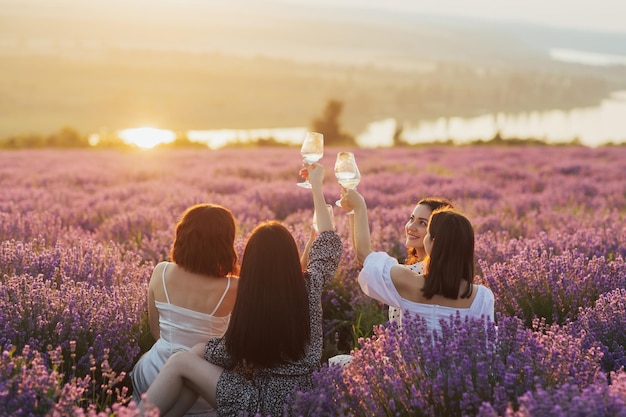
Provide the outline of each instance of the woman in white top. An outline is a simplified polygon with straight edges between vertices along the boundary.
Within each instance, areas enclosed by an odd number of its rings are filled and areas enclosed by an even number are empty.
[[[176,351],[187,350],[199,343],[204,343],[211,338],[224,336],[235,301],[238,283],[237,253],[234,246],[236,227],[234,218],[229,210],[221,206],[210,204],[200,204],[188,208],[177,225],[175,238],[170,255],[173,262],[161,262],[155,267],[148,287],[148,311],[150,330],[156,342],[137,362],[131,373],[133,388],[133,399],[138,402],[142,393],[146,392],[169,357]],[[187,414],[197,416],[214,416],[216,410],[201,398]]]
[[[424,237],[426,234],[428,221],[433,211],[443,207],[453,208],[452,203],[447,199],[433,196],[421,199],[415,206],[405,226],[405,244],[407,248],[407,257],[404,265],[419,274],[423,274],[427,256],[428,256],[424,247]],[[402,309],[393,306],[389,306],[388,316],[390,321],[396,322],[398,326],[402,327]],[[353,227],[351,232],[354,233]]]
[[[390,305],[420,316],[425,319],[430,329],[436,330],[440,329],[439,320],[460,311],[461,316],[486,317],[493,321],[494,313],[494,297],[492,292],[484,286],[473,284],[474,274],[474,232],[471,224],[466,217],[450,208],[439,208],[430,215],[426,234],[423,238],[425,251],[428,255],[423,274],[419,274],[398,263],[396,259],[383,252],[374,252],[371,245],[366,203],[364,199],[357,191],[343,189],[341,204],[347,210],[354,209],[354,241],[357,258],[364,266],[358,277],[360,286],[366,295]]]

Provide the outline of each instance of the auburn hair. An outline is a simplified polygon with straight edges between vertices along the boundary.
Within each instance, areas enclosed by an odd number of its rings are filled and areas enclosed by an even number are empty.
[[[459,290],[463,280],[468,282],[467,289],[459,297],[464,298],[469,298],[472,293],[472,286],[474,275],[474,231],[470,222],[466,217],[450,208],[445,207],[433,211],[429,220],[428,229],[432,243],[431,253],[425,267],[424,274],[426,278],[422,292],[427,299],[431,299],[435,295],[441,295],[447,298],[456,300],[459,296]]]
[[[236,227],[235,220],[230,210],[216,204],[198,204],[188,208],[183,214],[176,226],[175,237],[170,253],[171,260],[189,272],[211,276],[220,277],[238,273],[238,256],[234,245],[236,233]]]
[[[292,234],[277,221],[268,221],[257,226],[250,235],[243,254],[237,295],[228,328],[224,336],[226,348],[237,365],[244,368],[268,368],[304,357],[310,338],[310,319],[307,283],[301,267],[298,248]]]

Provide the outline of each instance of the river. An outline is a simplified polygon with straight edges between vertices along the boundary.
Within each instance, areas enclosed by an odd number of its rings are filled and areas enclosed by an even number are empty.
[[[609,143],[626,143],[626,91],[618,91],[602,101],[599,105],[568,110],[529,111],[515,114],[489,113],[476,117],[468,118],[452,117],[426,121],[416,124],[403,124],[401,139],[410,144],[416,144],[446,141],[450,139],[460,144],[479,139],[488,140],[492,138],[499,132],[502,138],[539,139],[552,144],[570,142],[576,138],[583,145],[594,147]],[[236,141],[254,141],[259,139],[272,137],[279,142],[298,145],[304,135],[306,127],[292,127],[288,128],[197,130],[187,131],[190,140],[205,143],[212,148],[218,148]],[[396,119],[386,119],[370,123],[364,131],[356,135],[358,145],[364,147],[387,147],[393,145],[393,137],[398,125]]]
[[[393,145],[393,137],[398,128],[402,129],[401,139],[409,144],[441,142],[452,140],[456,143],[461,144],[477,140],[489,140],[499,133],[502,138],[531,139],[538,139],[550,144],[567,143],[575,140],[584,145],[594,147],[609,143],[620,144],[626,143],[626,91],[616,91],[595,106],[583,107],[568,110],[556,109],[544,111],[531,111],[516,113],[493,112],[470,118],[452,117],[443,117],[418,123],[405,123],[400,126],[395,119],[388,119],[371,122],[363,131],[356,134],[357,145],[364,147],[388,147]],[[236,141],[244,142],[272,138],[279,142],[297,145],[301,142],[307,127],[288,127],[284,128],[250,129],[191,130],[187,132],[189,140],[205,143],[212,148],[219,148]],[[555,49],[550,51],[551,58],[555,60],[592,66],[626,65],[626,56],[601,54],[593,52],[564,49]]]
[[[404,124],[402,134],[403,140],[410,144],[416,144],[452,140],[459,144],[479,139],[486,140],[493,138],[498,132],[504,138],[539,139],[552,144],[569,142],[576,138],[583,145],[594,147],[608,143],[626,143],[626,91],[617,91],[596,106],[576,108],[569,110],[557,110],[522,112],[517,114],[489,113],[476,117],[469,118],[451,117],[422,122],[418,124]],[[358,141],[361,146],[390,146],[393,142],[393,135],[396,128],[396,120],[388,119],[370,124],[365,132],[358,135]]]

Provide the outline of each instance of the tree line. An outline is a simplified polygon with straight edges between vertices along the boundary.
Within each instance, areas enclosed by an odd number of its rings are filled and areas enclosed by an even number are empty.
[[[49,134],[31,134],[11,136],[0,140],[0,149],[31,149],[50,148],[73,149],[79,148],[120,149],[129,149],[136,148],[136,146],[125,142],[115,133],[107,133],[99,135],[97,143],[90,142],[90,135],[85,134],[70,126],[64,126],[59,131]],[[355,137],[342,129],[340,119],[344,104],[341,100],[329,99],[321,114],[312,120],[309,127],[313,131],[323,133],[326,144],[330,146],[356,146]],[[191,141],[185,133],[179,132],[173,142],[157,145],[158,148],[188,148],[193,147],[206,148],[205,144]],[[252,145],[257,146],[288,146],[283,143],[278,142],[274,137],[260,139]],[[237,142],[228,146],[251,146],[249,142],[243,143]]]
[[[72,149],[86,148],[109,149],[136,149],[136,145],[127,143],[115,133],[107,133],[99,136],[97,143],[92,143],[89,136],[69,126],[64,126],[59,131],[49,134],[32,134],[12,136],[4,139],[0,139],[0,149],[34,149],[49,148]],[[344,105],[342,101],[331,98],[326,104],[321,114],[312,120],[309,127],[313,131],[323,133],[325,144],[331,146],[356,147],[357,143],[353,135],[343,130],[340,120]],[[538,139],[502,138],[500,132],[496,132],[493,138],[487,139],[479,139],[469,142],[468,145],[547,145],[546,140]],[[206,144],[201,143],[190,140],[185,133],[178,132],[174,141],[157,145],[156,148],[168,149],[183,148],[207,148]],[[278,141],[272,137],[258,139],[255,143],[235,141],[225,147],[271,147],[292,146]],[[402,129],[400,125],[394,134],[393,146],[427,146],[435,143],[425,143],[417,145],[410,145],[402,138]],[[579,138],[573,138],[572,140],[561,145],[581,145]],[[456,145],[452,139],[445,142],[437,142],[436,145],[452,146]]]

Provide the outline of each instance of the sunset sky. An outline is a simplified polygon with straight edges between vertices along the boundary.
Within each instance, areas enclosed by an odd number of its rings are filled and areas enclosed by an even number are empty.
[[[416,103],[399,105],[398,99],[378,90],[382,74],[353,76],[354,69],[375,65],[410,72],[430,71],[432,61],[453,61],[457,58],[466,65],[510,65],[517,70],[519,61],[529,66],[552,65],[555,56],[570,56],[569,62],[592,61],[618,63],[621,67],[626,60],[626,0],[198,0],[0,0],[0,56],[13,57],[4,61],[0,91],[6,92],[0,103],[0,136],[32,130],[46,132],[66,124],[85,131],[153,126],[202,130],[239,128],[302,127],[321,107],[331,92],[347,102],[344,123],[356,132],[368,128],[368,123],[386,122],[388,113],[406,119],[414,114],[396,114]],[[300,103],[300,107],[280,106],[293,98],[289,80],[303,79],[320,83]],[[311,63],[346,66],[347,71],[331,73],[329,69],[295,67]],[[601,104],[595,96],[579,105]],[[350,82],[337,82],[342,90],[330,82],[336,78]],[[372,94],[371,104],[362,98]]]

